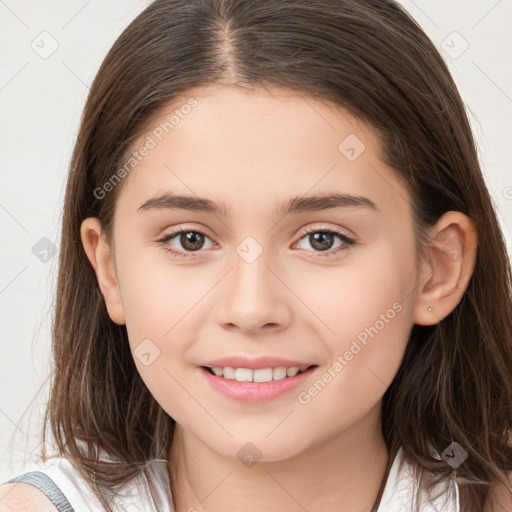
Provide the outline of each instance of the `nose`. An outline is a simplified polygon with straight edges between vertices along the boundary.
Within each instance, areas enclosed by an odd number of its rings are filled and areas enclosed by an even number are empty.
[[[286,280],[283,269],[277,265],[270,262],[265,250],[254,261],[247,260],[235,253],[232,260],[233,268],[225,278],[224,283],[219,292],[220,296],[219,306],[217,310],[217,321],[223,328],[231,330],[239,329],[248,335],[270,330],[277,331],[286,328],[291,320],[291,302],[293,295],[285,284]]]

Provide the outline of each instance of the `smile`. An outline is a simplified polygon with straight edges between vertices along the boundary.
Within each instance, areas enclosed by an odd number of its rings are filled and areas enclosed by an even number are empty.
[[[255,370],[244,368],[222,367],[212,367],[202,366],[197,368],[211,387],[218,392],[227,397],[245,403],[257,403],[271,400],[291,391],[306,381],[315,371],[318,365],[311,365],[302,369],[298,367],[287,367],[263,368]]]

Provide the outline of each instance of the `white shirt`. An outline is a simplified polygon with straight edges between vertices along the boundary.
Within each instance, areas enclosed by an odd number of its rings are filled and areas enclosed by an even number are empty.
[[[422,512],[460,512],[459,492],[454,470],[450,480],[434,487],[433,492],[434,499],[429,500],[424,490],[420,492],[419,479],[422,471],[415,472],[414,466],[405,461],[401,469],[399,465],[403,458],[403,449],[400,448],[390,470],[384,491],[377,512],[413,512],[419,504],[418,510]]]
[[[377,512],[413,512],[418,504],[420,512],[460,512],[458,487],[455,478],[455,471],[453,471],[451,480],[435,487],[436,498],[431,502],[426,497],[424,491],[419,491],[420,470],[415,473],[414,467],[403,459],[403,449],[400,448],[390,469]],[[155,459],[148,464],[145,474],[141,474],[123,487],[115,502],[115,510],[119,512],[175,512],[173,507],[166,460]],[[26,471],[39,471],[49,476],[65,496],[75,512],[105,512],[98,500],[72,466],[68,459],[61,457],[55,457],[48,460],[44,467],[35,464]],[[402,459],[404,463],[400,466]]]

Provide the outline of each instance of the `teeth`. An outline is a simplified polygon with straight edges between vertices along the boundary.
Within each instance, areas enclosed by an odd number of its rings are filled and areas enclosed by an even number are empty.
[[[245,368],[219,367],[210,368],[216,376],[223,377],[230,380],[236,380],[240,382],[269,382],[273,380],[281,380],[287,377],[293,377],[299,373],[299,367],[285,367],[267,368],[255,370]]]
[[[278,367],[274,369],[273,379],[276,380],[281,380],[285,378],[286,376],[286,367]]]
[[[224,378],[232,380],[236,379],[235,378],[235,369],[230,367],[227,367],[222,369]]]
[[[239,381],[240,382],[249,382],[253,381],[253,370],[242,368],[238,368],[236,369],[235,370],[235,380]]]
[[[273,372],[272,368],[268,368],[264,369],[260,369],[249,372],[253,373],[253,378],[251,379],[255,382],[269,382],[274,379],[273,378]]]
[[[292,377],[296,375],[299,371],[299,368],[297,367],[291,367],[286,370],[286,373],[288,377]]]

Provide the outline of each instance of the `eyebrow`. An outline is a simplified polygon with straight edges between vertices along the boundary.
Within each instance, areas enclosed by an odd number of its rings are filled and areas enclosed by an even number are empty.
[[[275,213],[281,216],[300,213],[321,211],[330,209],[351,208],[366,208],[372,210],[377,213],[381,213],[376,204],[369,198],[347,194],[326,193],[309,196],[300,196],[292,198],[278,207]],[[209,199],[196,196],[179,195],[175,194],[171,191],[167,191],[145,201],[137,210],[141,212],[153,209],[162,209],[185,210],[215,214],[225,217],[230,216],[229,209],[225,203],[217,203]]]

